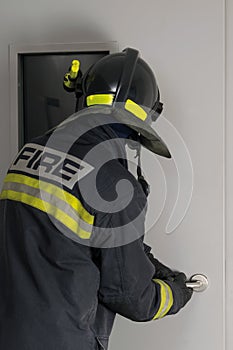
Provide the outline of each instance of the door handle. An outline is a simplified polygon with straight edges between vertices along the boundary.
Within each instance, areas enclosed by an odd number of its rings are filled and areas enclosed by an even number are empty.
[[[208,287],[209,283],[207,277],[205,275],[201,274],[196,274],[192,276],[189,281],[186,281],[186,286],[193,289],[193,291],[197,292],[201,292],[205,291]]]

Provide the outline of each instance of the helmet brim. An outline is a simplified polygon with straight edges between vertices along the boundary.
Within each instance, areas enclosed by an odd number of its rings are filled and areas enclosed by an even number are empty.
[[[112,108],[111,106],[112,110],[112,116],[118,121],[123,124],[125,124],[140,134],[139,140],[142,145],[143,146],[152,152],[156,154],[168,158],[172,158],[168,148],[164,142],[156,132],[149,124],[133,115],[133,114],[123,109],[119,108]]]

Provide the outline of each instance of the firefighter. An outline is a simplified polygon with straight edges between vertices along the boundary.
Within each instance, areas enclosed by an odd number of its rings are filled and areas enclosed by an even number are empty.
[[[142,174],[140,163],[140,145],[144,146],[155,154],[170,158],[169,150],[151,126],[162,111],[158,87],[152,71],[136,50],[129,48],[121,52],[106,56],[91,67],[83,77],[79,76],[79,95],[83,94],[84,108],[44,135],[36,138],[24,146],[13,162],[5,178],[1,194],[0,213],[0,349],[13,350],[83,350],[106,349],[116,313],[137,322],[154,320],[177,313],[191,298],[192,290],[186,287],[184,273],[171,270],[154,257],[149,246],[144,243],[146,206],[149,187]],[[129,171],[125,146],[127,142],[136,149],[139,160],[137,178]]]

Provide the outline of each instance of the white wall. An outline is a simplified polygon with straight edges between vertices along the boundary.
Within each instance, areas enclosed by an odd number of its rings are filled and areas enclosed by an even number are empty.
[[[215,12],[222,9],[220,0],[209,1],[159,0],[151,0],[128,2],[121,0],[116,1],[100,0],[83,1],[79,0],[60,1],[46,0],[35,1],[27,0],[10,0],[1,2],[0,21],[0,101],[1,108],[0,129],[0,153],[1,165],[0,182],[9,163],[9,96],[8,89],[9,85],[8,72],[8,43],[36,43],[94,41],[110,41],[115,40],[119,42],[121,48],[128,46],[139,48],[143,54],[143,56],[154,68],[159,81],[161,90],[168,109],[170,104],[171,111],[174,107],[185,125],[186,122],[182,115],[182,91],[177,91],[177,69],[179,69],[180,56],[186,56],[186,64],[184,68],[189,75],[189,65],[193,63],[190,54],[190,49],[196,42],[189,42],[188,38],[190,33],[194,41],[203,41],[203,50],[200,54],[200,59],[196,64],[196,73],[185,83],[196,86],[196,95],[190,94],[190,102],[199,99],[198,90],[198,66],[202,64],[202,56],[205,56],[206,44],[202,34],[206,27],[213,26],[214,32],[208,45],[208,55],[211,55],[213,40],[220,40],[219,36],[220,32],[218,26],[208,21],[200,21],[195,28],[189,26],[190,15],[194,18],[198,17],[201,7],[206,14],[206,10],[212,3]],[[164,64],[164,56],[170,56],[170,64]],[[183,12],[181,18],[179,9],[182,4]],[[213,53],[213,60],[219,59]],[[205,95],[200,99],[204,101]],[[195,37],[192,34],[195,29]]]
[[[165,115],[178,129],[184,138],[189,149],[193,160],[197,186],[189,213],[180,231],[180,238],[193,221],[197,230],[212,230],[213,236],[218,229],[221,233],[222,213],[218,214],[222,209],[222,144],[217,154],[212,154],[212,146],[210,142],[205,143],[205,135],[212,132],[211,128],[212,118],[219,121],[219,132],[223,134],[221,121],[223,110],[224,36],[223,20],[224,10],[224,1],[218,0],[151,0],[126,2],[125,0],[112,1],[108,0],[70,0],[64,1],[44,0],[37,1],[33,0],[2,0],[0,7],[0,103],[1,108],[0,127],[0,183],[3,178],[10,161],[9,151],[10,147],[8,55],[8,43],[15,43],[20,44],[68,42],[100,42],[117,40],[122,49],[128,45],[140,49],[146,61],[151,64],[157,76],[165,105]],[[200,223],[195,222],[206,205],[210,205],[206,220]],[[229,0],[228,21],[233,15],[233,7]],[[233,108],[229,93],[228,110],[228,115],[232,114]],[[215,108],[208,103],[210,94],[214,102],[219,101]],[[213,142],[219,137],[214,129],[212,137]],[[228,168],[228,178],[233,178],[232,169]],[[232,90],[232,80],[228,78],[228,87]],[[229,57],[232,57],[233,47],[229,46]],[[228,128],[229,146],[233,146]],[[165,252],[166,237],[161,244]],[[187,269],[191,271],[191,259],[187,264]],[[232,25],[229,20],[228,30],[232,33]],[[232,229],[233,225],[229,218],[228,227]],[[216,81],[222,81],[222,86],[216,86]],[[228,255],[233,251],[232,247],[228,246]],[[205,159],[208,159],[210,166],[206,168]],[[228,205],[233,206],[230,195]],[[229,298],[233,294],[229,285]],[[233,125],[229,118],[231,130],[233,131]],[[230,74],[232,70],[229,63],[228,68]],[[181,263],[178,256],[176,262]],[[195,122],[198,115],[199,123]],[[230,38],[227,44],[231,45]],[[210,224],[211,215],[213,219]]]
[[[227,326],[227,335],[226,339],[227,349],[231,349],[233,342],[233,334],[232,330],[233,320],[233,280],[232,276],[233,266],[233,217],[233,161],[232,153],[233,147],[233,100],[232,96],[233,86],[233,43],[232,39],[233,27],[233,4],[231,0],[227,0],[226,3],[226,71],[226,152],[226,223],[226,253],[227,257],[226,264],[227,270],[226,268],[227,275],[226,292],[227,312],[226,316]]]

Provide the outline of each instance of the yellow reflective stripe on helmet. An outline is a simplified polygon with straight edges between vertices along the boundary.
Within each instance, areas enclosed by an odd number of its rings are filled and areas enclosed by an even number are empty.
[[[99,104],[112,105],[113,103],[114,98],[114,94],[97,94],[93,95],[90,95],[86,97],[87,106],[97,105]],[[144,121],[147,117],[147,114],[145,110],[136,103],[133,101],[129,99],[127,99],[127,101],[125,103],[125,109],[133,114],[138,118]]]
[[[125,104],[125,109],[133,114],[140,119],[144,121],[146,119],[147,115],[147,114],[143,109],[143,108],[138,105],[138,104],[133,101],[129,99],[128,98]]]
[[[98,104],[112,105],[114,97],[114,94],[94,94],[96,95],[91,95],[86,97],[87,106],[90,106]]]
[[[84,230],[79,226],[78,222],[71,218],[71,217],[55,206],[38,198],[33,196],[26,193],[9,190],[3,190],[1,194],[1,199],[7,199],[17,201],[24,203],[51,215],[59,221],[65,226],[67,227],[73,232],[81,238],[85,239],[89,239],[91,235],[91,232],[88,232]]]
[[[154,282],[159,284],[160,286],[160,299],[161,297],[160,305],[159,309],[156,314],[153,318],[153,320],[158,319],[163,317],[168,313],[171,308],[173,304],[173,296],[172,291],[169,285],[163,281],[158,279],[153,279]]]
[[[69,193],[63,189],[50,183],[40,180],[35,179],[25,175],[19,174],[11,173],[6,176],[4,183],[8,183],[11,182],[15,183],[24,184],[31,187],[42,190],[64,201],[68,202],[68,203],[75,211],[80,217],[84,221],[89,224],[92,225],[94,221],[94,216],[89,213],[88,212],[82,205],[80,201],[74,196]]]

